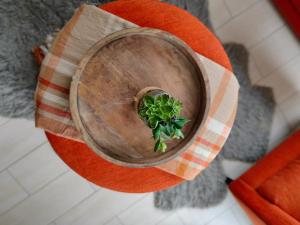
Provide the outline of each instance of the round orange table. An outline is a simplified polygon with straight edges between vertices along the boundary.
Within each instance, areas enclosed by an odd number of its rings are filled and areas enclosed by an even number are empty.
[[[61,159],[77,173],[91,182],[103,187],[114,190],[124,192],[135,193],[152,192],[162,190],[178,184],[185,180],[162,171],[156,168],[127,168],[116,165],[106,161],[97,155],[84,144],[54,135],[46,132],[47,137],[52,146]],[[231,64],[221,44],[215,36],[196,18],[187,12],[181,9],[166,3],[159,2],[158,0],[120,0],[115,2],[109,3],[101,6],[102,9],[132,22],[143,27],[147,27],[156,28],[170,32],[183,40],[192,48],[197,52],[209,58],[231,70]]]

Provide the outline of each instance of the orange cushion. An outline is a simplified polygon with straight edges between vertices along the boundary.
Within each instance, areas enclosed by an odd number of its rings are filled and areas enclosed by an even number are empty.
[[[300,185],[299,181],[300,177],[299,165],[300,153],[300,130],[298,130],[262,159],[258,161],[255,165],[244,174],[236,180],[232,182],[229,186],[234,195],[246,205],[262,219],[266,224],[279,225],[300,225],[299,216],[300,208]]]
[[[260,160],[248,171],[239,178],[243,180],[253,188],[255,189],[259,187],[262,183],[285,167],[289,163],[300,156],[300,130],[292,135],[283,142],[273,150],[266,156]]]
[[[252,211],[262,220],[269,225],[300,225],[299,221],[298,221],[283,210],[279,207],[271,203],[260,195],[251,187],[241,179],[239,179],[229,184],[230,189],[236,197],[244,203]],[[248,217],[251,219],[253,217]]]
[[[125,192],[152,192],[168,188],[184,181],[183,179],[154,168],[135,169],[122,167],[108,162],[98,156],[84,144],[64,138],[46,132],[49,141],[54,149],[64,162],[70,166],[76,172],[90,181],[100,186],[108,188],[113,190]],[[177,36],[183,40],[196,51],[231,70],[231,64],[220,42],[199,20],[187,12],[170,4],[160,2],[157,0],[122,0],[106,4],[101,7],[101,8],[111,13],[144,27],[158,28],[169,32]]]
[[[257,190],[259,194],[260,194],[269,201],[274,204],[278,206],[286,212],[295,218],[300,221],[300,157],[291,162],[281,170],[277,173],[265,181]]]

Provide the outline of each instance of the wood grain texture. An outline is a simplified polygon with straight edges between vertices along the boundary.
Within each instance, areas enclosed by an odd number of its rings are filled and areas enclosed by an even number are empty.
[[[70,104],[72,116],[77,127],[83,135],[86,142],[95,152],[108,160],[121,165],[132,167],[144,167],[157,165],[172,159],[187,148],[201,127],[208,111],[209,105],[209,87],[208,80],[200,70],[201,66],[197,57],[191,49],[180,40],[168,33],[159,30],[142,28],[133,28],[117,32],[101,40],[92,47],[81,61],[71,84]],[[141,89],[152,86],[159,87],[183,103],[182,115],[192,121],[184,129],[186,138],[182,140],[175,140],[168,143],[168,150],[165,154],[153,152],[154,141],[150,130],[139,117],[134,108],[134,98]]]

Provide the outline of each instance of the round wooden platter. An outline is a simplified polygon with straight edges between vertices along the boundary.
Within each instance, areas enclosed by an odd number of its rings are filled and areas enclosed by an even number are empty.
[[[98,154],[111,162],[128,167],[145,167],[158,165],[172,159],[185,150],[194,140],[206,118],[209,106],[209,86],[206,74],[202,72],[202,65],[193,51],[183,42],[169,33],[159,30],[144,28],[134,28],[120,31],[110,35],[96,43],[86,54],[81,61],[71,84],[70,102],[72,117],[77,128],[82,134],[87,145]],[[185,138],[168,142],[168,148],[166,153],[155,153],[151,129],[140,119],[134,108],[134,98],[141,89],[152,86],[159,87],[183,103],[183,109],[181,115],[191,120],[184,129]]]

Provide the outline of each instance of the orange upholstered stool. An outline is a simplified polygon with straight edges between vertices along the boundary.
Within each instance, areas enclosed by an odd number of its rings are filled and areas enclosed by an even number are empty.
[[[98,156],[84,144],[70,140],[48,133],[46,133],[50,143],[56,152],[66,164],[79,174],[88,180],[100,186],[118,191],[135,193],[148,192],[152,192],[168,188],[184,181],[184,180],[155,168],[134,169],[122,167],[108,162]],[[187,12],[169,4],[159,2],[158,0],[122,0],[106,4],[101,7],[101,8],[111,13],[144,27],[156,28],[170,32],[183,40],[197,52],[211,59],[229,69],[231,69],[230,62],[221,44],[215,36],[196,18]]]
[[[230,184],[230,189],[238,199],[261,219],[265,224],[274,225],[300,225],[300,129],[260,161],[238,179]]]

